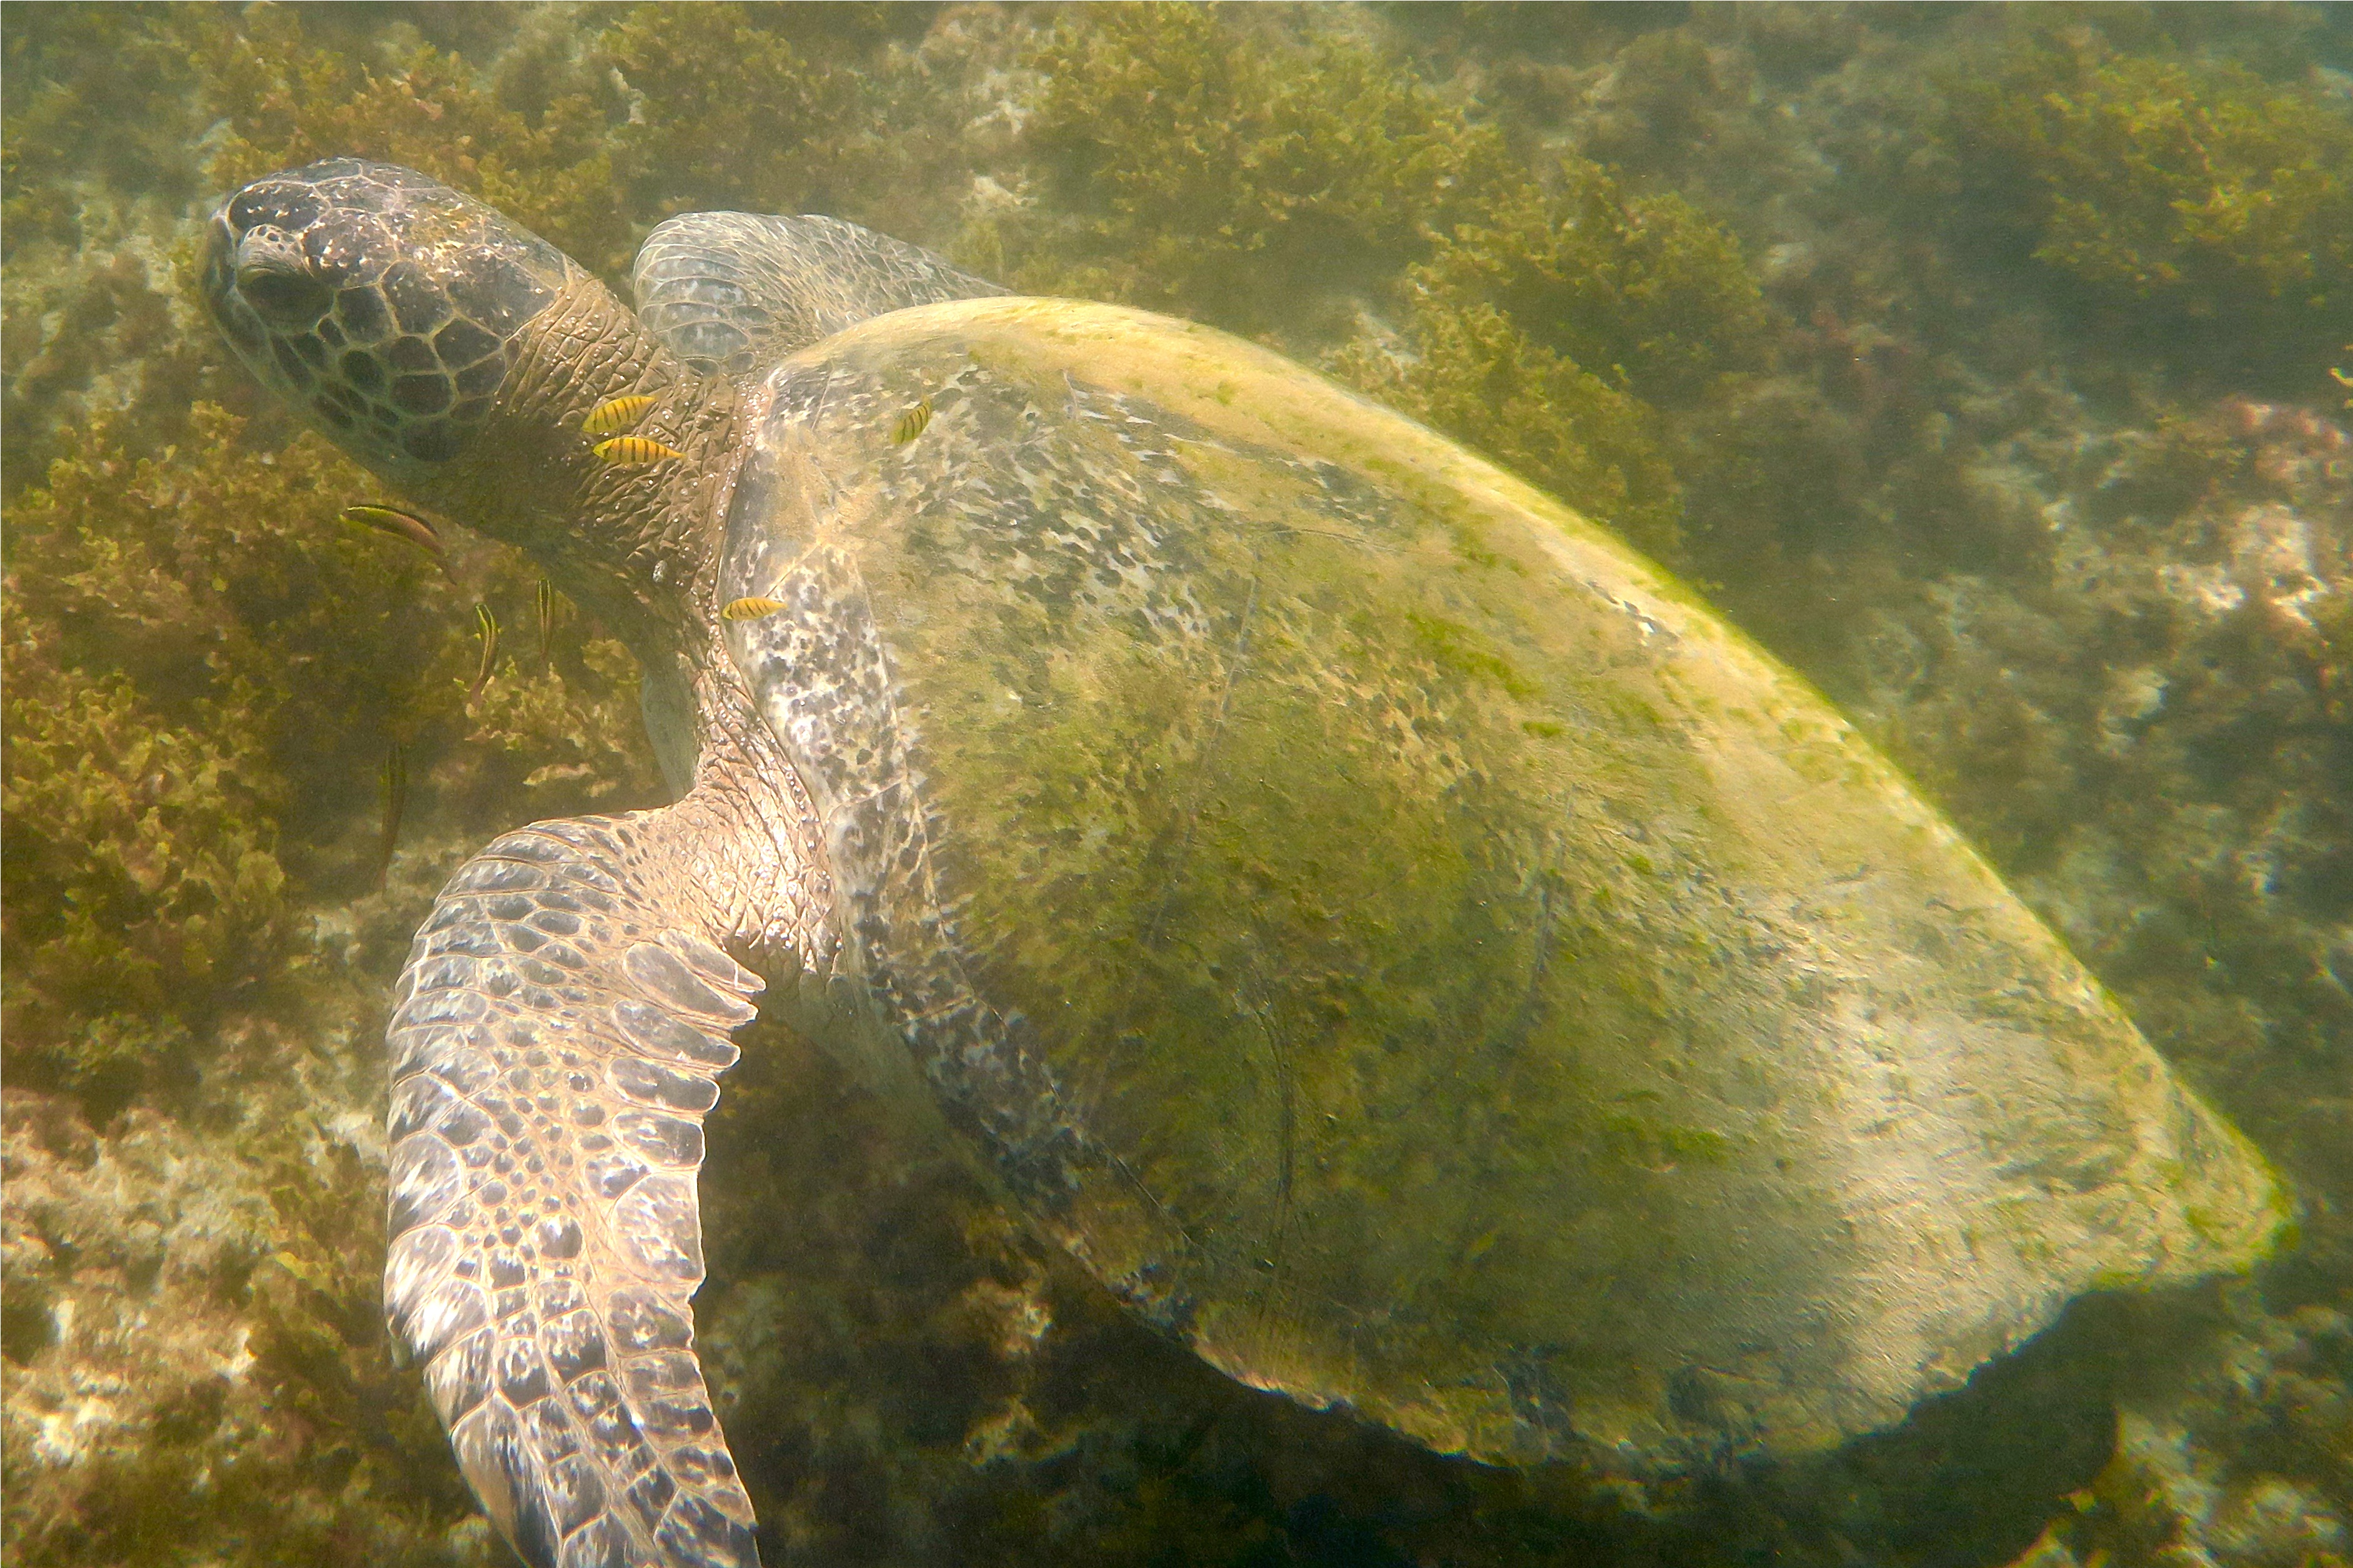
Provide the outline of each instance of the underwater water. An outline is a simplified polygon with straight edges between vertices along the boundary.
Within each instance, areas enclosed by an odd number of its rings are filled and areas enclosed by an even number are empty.
[[[707,1128],[698,1349],[772,1563],[2323,1565],[2353,1562],[2353,13],[2333,7],[421,5],[0,7],[0,1526],[12,1563],[504,1563],[414,1371],[396,1367],[382,1317],[386,1017],[410,939],[443,883],[492,837],[529,821],[664,804],[628,649],[520,552],[476,532],[340,515],[403,499],[292,417],[232,359],[203,307],[201,226],[221,195],[266,173],[343,153],[406,164],[487,200],[619,289],[651,226],[678,212],[829,213],[918,244],[1018,291],[1142,306],[1251,338],[1493,459],[1654,558],[1841,707],[2092,971],[2181,1081],[2245,1133],[2294,1195],[2294,1230],[2253,1272],[2167,1291],[2105,1290],[1896,1426],[1778,1464],[1734,1448],[1668,1475],[1478,1464],[1235,1382],[1129,1315],[925,1124],[772,1018],[746,1026]]]

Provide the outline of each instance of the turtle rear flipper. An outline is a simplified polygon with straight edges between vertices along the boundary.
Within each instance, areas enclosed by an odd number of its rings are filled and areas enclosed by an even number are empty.
[[[695,1357],[690,1298],[704,1276],[696,1185],[715,1076],[738,1056],[727,1035],[755,1014],[748,1000],[763,984],[714,945],[713,898],[690,881],[681,843],[704,832],[693,796],[664,811],[542,823],[495,840],[450,880],[415,942],[391,1023],[390,1225],[384,1300],[394,1339],[417,1360],[468,1479],[500,1528],[535,1568],[579,1564],[755,1565],[752,1507],[726,1448]]]
[[[706,374],[735,374],[765,370],[785,355],[866,319],[910,307],[1006,294],[1003,288],[957,269],[919,247],[837,218],[713,212],[681,215],[663,222],[648,236],[632,267],[635,304],[641,324],[687,362]]]

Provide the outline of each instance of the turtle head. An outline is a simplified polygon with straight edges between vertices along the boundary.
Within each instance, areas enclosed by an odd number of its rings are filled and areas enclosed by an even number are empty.
[[[712,510],[702,473],[733,447],[735,406],[729,388],[679,362],[595,276],[490,206],[411,169],[336,158],[261,178],[227,196],[209,219],[202,285],[210,311],[239,359],[264,383],[350,454],[413,500],[533,552],[563,591],[613,626],[649,660],[690,613],[679,595],[709,575],[716,549]],[[601,462],[582,424],[605,399],[655,394],[642,430],[677,462],[634,467]]]
[[[485,424],[526,329],[565,289],[569,265],[563,254],[483,204],[411,170],[351,159],[334,159],[265,177],[227,197],[210,219],[202,285],[211,312],[237,354],[260,380],[359,459],[397,481],[413,483],[459,457]]]

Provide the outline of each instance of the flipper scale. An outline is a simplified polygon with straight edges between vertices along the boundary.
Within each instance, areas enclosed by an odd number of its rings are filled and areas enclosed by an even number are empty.
[[[1005,289],[951,266],[919,247],[837,218],[714,212],[681,215],[659,225],[648,236],[633,266],[633,289],[639,320],[647,329],[699,371],[731,374],[764,370],[784,355],[868,318],[914,306],[1002,294]]]
[[[750,1018],[760,980],[726,955],[642,862],[656,815],[545,824],[498,838],[452,879],[419,934],[397,989],[391,1027],[390,1229],[385,1300],[396,1343],[419,1362],[462,1468],[491,1518],[533,1567],[708,1568],[757,1563],[751,1504],[729,1456],[694,1354],[691,1296],[704,1276],[696,1185],[715,1075],[736,1058],[726,1034]]]

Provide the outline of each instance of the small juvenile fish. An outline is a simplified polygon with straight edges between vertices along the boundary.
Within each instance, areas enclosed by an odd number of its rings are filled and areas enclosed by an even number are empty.
[[[658,401],[653,395],[638,395],[614,398],[597,405],[584,420],[581,428],[585,433],[594,436],[607,436],[628,430]]]
[[[493,669],[500,644],[500,629],[497,618],[487,605],[478,602],[476,605],[479,633],[482,645],[481,654],[477,674],[465,698],[465,705],[470,707],[485,688]]]
[[[787,607],[783,602],[771,597],[747,596],[730,601],[721,611],[723,619],[730,621],[742,621],[757,619],[776,614]]]
[[[895,445],[904,445],[913,441],[923,432],[932,419],[934,409],[929,398],[925,398],[902,416],[892,428],[891,438]]]
[[[666,459],[682,458],[684,454],[657,440],[638,436],[617,436],[598,443],[591,449],[601,460],[616,466],[644,466]]]
[[[554,591],[548,580],[543,576],[538,582],[536,598],[540,661],[543,671],[551,661],[553,630],[555,613]]]
[[[396,742],[390,748],[380,773],[383,812],[378,859],[373,885],[379,889],[385,885],[399,834],[407,792],[407,781],[402,747]]]
[[[343,520],[402,540],[426,551],[439,560],[446,560],[446,549],[437,531],[424,520],[399,509],[377,504],[369,503],[347,506],[339,513]]]

